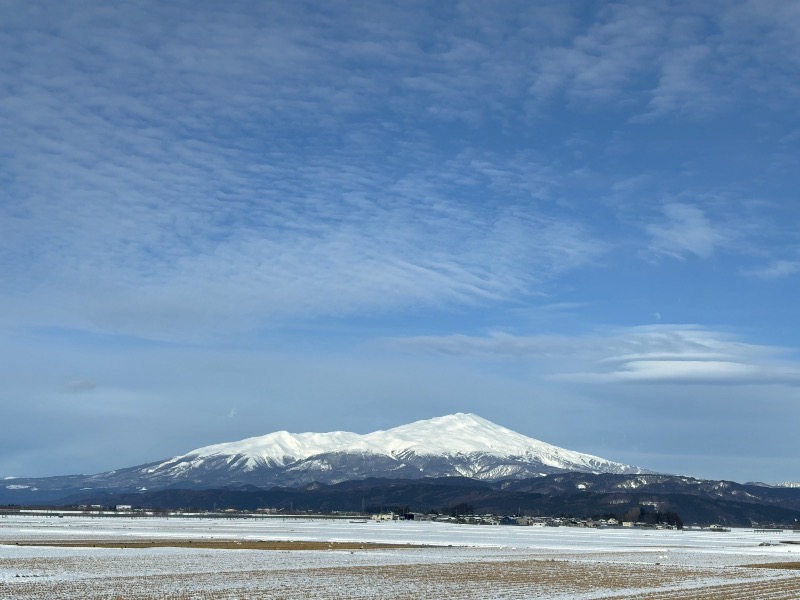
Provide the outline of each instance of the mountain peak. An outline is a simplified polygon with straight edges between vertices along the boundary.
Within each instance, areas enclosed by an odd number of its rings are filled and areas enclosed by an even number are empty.
[[[466,413],[458,412],[449,415],[445,415],[425,420],[418,421],[415,423],[429,423],[434,426],[451,427],[492,427],[497,425],[473,413]]]
[[[606,460],[599,457],[564,449],[520,434],[474,414],[458,412],[363,435],[339,431],[327,433],[291,433],[281,431],[239,441],[207,446],[147,468],[147,474],[161,473],[181,477],[212,469],[216,471],[236,471],[249,482],[259,483],[279,481],[294,484],[314,481],[334,482],[371,476],[414,477],[456,475],[488,480],[537,476],[550,473],[576,471],[594,473],[642,473],[642,469]]]
[[[70,485],[78,489],[99,489],[156,490],[174,486],[202,489],[234,485],[275,486],[303,486],[314,482],[327,484],[368,478],[417,479],[424,477],[464,477],[486,481],[537,477],[549,474],[575,472],[588,473],[637,474],[648,473],[642,469],[555,446],[523,435],[471,413],[454,413],[362,435],[343,431],[294,433],[279,431],[238,441],[209,445],[160,462],[136,466],[95,475],[70,477]],[[9,485],[6,489],[30,488],[32,479]],[[36,479],[36,488],[46,484]]]

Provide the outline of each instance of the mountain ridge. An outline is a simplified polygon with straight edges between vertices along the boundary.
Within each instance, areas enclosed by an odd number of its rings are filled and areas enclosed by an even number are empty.
[[[454,413],[362,435],[346,432],[292,434],[282,431],[238,441],[202,447],[143,469],[142,476],[188,479],[191,473],[222,474],[221,483],[242,483],[287,485],[300,485],[314,481],[332,483],[374,476],[402,478],[461,476],[484,480],[538,476],[559,472],[580,471],[594,473],[643,473],[644,469],[565,449],[525,436],[470,413]]]
[[[15,497],[44,496],[43,491],[101,489],[140,491],[179,486],[196,489],[234,485],[279,486],[298,486],[313,482],[330,484],[373,477],[404,479],[459,476],[488,481],[534,477],[567,472],[634,474],[650,472],[645,469],[558,447],[526,436],[470,413],[456,413],[361,435],[344,431],[294,434],[280,431],[236,441],[210,445],[164,460],[88,476],[77,475],[52,478],[19,479],[0,487],[0,502]]]
[[[658,473],[555,446],[523,435],[472,414],[457,413],[362,435],[348,432],[294,434],[281,431],[237,441],[205,446],[168,459],[93,475],[77,475],[42,478],[14,478],[0,481],[0,504],[34,505],[55,504],[130,504],[138,506],[215,508],[303,507],[314,510],[355,510],[366,502],[378,506],[414,506],[418,511],[464,504],[486,511],[528,510],[529,514],[616,514],[637,506],[679,513],[688,522],[713,522],[744,526],[755,523],[794,523],[800,516],[800,489],[791,485],[742,484]]]
[[[176,471],[196,467],[206,460],[221,456],[234,457],[242,471],[254,470],[259,467],[288,466],[329,454],[357,454],[398,460],[400,468],[406,459],[435,456],[451,457],[481,455],[519,459],[540,464],[546,472],[553,469],[569,471],[578,470],[590,472],[645,472],[644,469],[565,449],[525,436],[470,413],[456,413],[419,421],[362,435],[340,431],[325,433],[306,433],[294,434],[282,431],[238,441],[206,446],[167,460],[156,467],[150,467],[150,473],[166,467]],[[480,479],[499,479],[515,473],[493,473],[467,469],[466,473],[456,467],[457,474]],[[313,469],[312,465],[303,468]]]

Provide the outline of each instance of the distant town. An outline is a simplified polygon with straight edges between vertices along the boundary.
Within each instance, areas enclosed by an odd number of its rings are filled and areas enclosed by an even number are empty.
[[[126,503],[112,506],[94,505],[80,505],[72,507],[17,507],[11,506],[0,508],[0,517],[19,515],[61,518],[78,516],[103,518],[130,517],[222,518],[227,519],[284,519],[345,520],[354,524],[400,521],[434,522],[482,526],[563,527],[605,529],[623,528],[669,530],[687,530],[717,532],[730,532],[730,528],[719,525],[684,525],[676,515],[670,513],[667,519],[660,521],[620,520],[613,517],[584,517],[475,514],[471,513],[457,514],[440,514],[434,511],[428,513],[387,510],[370,513],[345,511],[319,512],[308,510],[292,511],[276,508],[263,508],[251,511],[230,508],[212,511],[187,509],[175,510],[159,510],[140,508]],[[800,534],[800,524],[792,528],[778,524],[753,522],[751,528],[757,531],[793,531]]]

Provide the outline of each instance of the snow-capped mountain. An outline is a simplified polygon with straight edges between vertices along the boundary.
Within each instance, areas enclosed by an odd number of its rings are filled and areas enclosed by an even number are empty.
[[[312,482],[331,483],[369,477],[416,478],[425,477],[461,476],[485,480],[532,477],[559,472],[616,473],[642,473],[642,469],[610,461],[594,456],[564,449],[527,437],[475,415],[458,413],[362,435],[346,432],[292,434],[282,431],[234,442],[206,446],[161,462],[138,468],[138,476],[154,483],[183,482],[247,483],[258,485],[300,485]]]
[[[14,490],[51,488],[58,482],[74,489],[156,489],[168,487],[210,488],[228,485],[297,486],[313,482],[332,483],[371,477],[414,479],[418,478],[459,476],[488,481],[525,478],[568,472],[628,474],[647,473],[643,469],[564,449],[525,436],[475,415],[458,413],[362,435],[346,432],[292,434],[282,431],[239,441],[206,446],[163,461],[89,476],[54,477],[35,480],[14,480]]]

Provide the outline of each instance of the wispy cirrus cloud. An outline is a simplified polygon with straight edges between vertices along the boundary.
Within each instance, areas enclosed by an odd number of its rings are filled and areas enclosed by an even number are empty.
[[[643,255],[649,259],[673,258],[683,260],[687,258],[706,260],[718,255],[725,255],[757,266],[741,267],[739,272],[765,280],[787,277],[796,272],[797,238],[795,231],[797,217],[791,205],[782,206],[777,203],[743,198],[727,192],[720,194],[698,194],[692,201],[681,196],[670,198],[657,206],[657,212],[637,213],[630,225],[638,228],[645,234],[647,247]]]
[[[472,177],[474,190],[496,188],[504,177],[515,177],[513,168],[497,165],[490,178],[478,178],[472,156],[448,160],[446,165],[415,165],[420,170],[392,179],[369,163],[343,165],[320,157],[302,164],[287,156],[275,155],[266,172],[251,176],[235,173],[223,157],[211,156],[206,163],[218,165],[210,174],[193,167],[207,158],[205,149],[197,148],[183,153],[187,160],[158,167],[158,150],[149,161],[133,159],[122,165],[96,164],[90,169],[64,167],[65,195],[49,198],[44,187],[17,207],[6,207],[13,233],[2,242],[8,264],[19,272],[20,299],[46,286],[76,300],[75,308],[103,327],[133,333],[149,319],[152,332],[212,322],[224,325],[232,311],[242,320],[298,316],[341,315],[414,306],[440,307],[511,298],[564,271],[591,262],[607,248],[581,221],[559,219],[531,207],[500,202],[477,205],[462,201],[461,181]],[[80,190],[88,185],[97,200],[89,202]],[[237,159],[249,163],[255,156],[239,152]],[[524,193],[505,190],[504,198]],[[27,252],[34,241],[37,255]],[[481,169],[489,169],[485,157]]]
[[[693,255],[700,258],[709,258],[719,246],[728,242],[729,233],[725,231],[718,225],[713,224],[702,209],[693,205],[678,203],[670,203],[663,206],[663,213],[664,217],[662,221],[646,226],[646,232],[651,236],[650,249],[654,254],[670,256],[676,258],[683,258],[687,255]]]
[[[746,271],[747,274],[761,279],[772,280],[788,277],[800,272],[800,260],[789,260],[779,259],[762,266],[750,269]]]
[[[80,11],[61,6],[40,12],[34,3],[21,3],[1,25],[12,35],[0,36],[3,73],[0,98],[1,155],[4,165],[2,261],[11,278],[4,306],[30,315],[32,298],[60,296],[61,310],[117,331],[134,332],[150,318],[150,330],[240,319],[236,311],[262,321],[278,316],[351,315],[367,311],[467,305],[539,293],[544,282],[630,244],[648,247],[651,255],[707,258],[739,236],[715,211],[679,199],[667,202],[656,218],[636,214],[633,228],[603,234],[599,226],[612,218],[589,205],[605,184],[599,177],[580,187],[583,166],[508,134],[522,123],[537,123],[546,109],[566,98],[581,112],[624,100],[629,116],[654,110],[664,117],[692,110],[685,100],[698,94],[685,74],[710,65],[717,76],[703,81],[709,94],[724,95],[733,58],[753,35],[743,14],[754,10],[763,24],[772,17],[755,6],[691,10],[617,2],[590,10],[591,19],[560,3],[521,3],[489,8],[479,3],[375,7],[355,3],[327,12],[271,2],[225,7],[148,4],[112,7],[89,3]],[[765,81],[744,89],[757,75],[743,72],[735,82],[744,98],[756,97]],[[774,23],[774,40],[783,49],[793,40],[790,28]],[[760,43],[753,59],[764,65],[774,57],[769,44]],[[483,138],[486,125],[488,136],[504,136],[512,142],[501,150]],[[434,136],[434,131],[458,126],[455,135]]]
[[[16,27],[20,34],[8,39],[3,54],[13,76],[0,101],[0,123],[16,145],[0,148],[10,170],[2,216],[10,233],[0,243],[4,263],[15,276],[5,306],[28,305],[31,296],[61,296],[62,308],[104,328],[143,335],[204,323],[292,316],[347,315],[379,309],[478,303],[536,291],[538,283],[564,270],[590,262],[606,249],[580,218],[561,219],[524,200],[549,195],[546,165],[463,148],[453,157],[419,130],[397,137],[418,102],[431,103],[430,91],[409,91],[407,75],[430,65],[430,52],[446,77],[455,98],[476,82],[462,80],[475,61],[487,61],[487,69],[497,68],[480,45],[452,34],[428,53],[419,47],[409,29],[393,29],[379,16],[352,9],[358,25],[345,37],[336,23],[321,15],[307,21],[287,6],[273,5],[251,12],[204,10],[188,14],[160,6],[157,26],[142,7],[107,8],[92,5],[76,14],[59,10],[35,18],[25,7],[5,27]],[[464,97],[475,99],[495,83],[492,77]],[[398,84],[407,91],[394,102],[384,103]],[[416,21],[414,15],[403,12],[394,23]],[[39,18],[61,23],[57,31]]]
[[[388,340],[389,344],[403,351],[451,356],[476,357],[529,361],[531,365],[540,364],[538,371],[546,378],[563,382],[584,383],[658,383],[735,385],[740,384],[777,384],[800,385],[800,361],[796,359],[797,349],[766,346],[741,341],[731,334],[691,325],[654,325],[628,328],[588,335],[539,335],[529,336],[498,332],[483,336],[463,335],[407,337]]]

